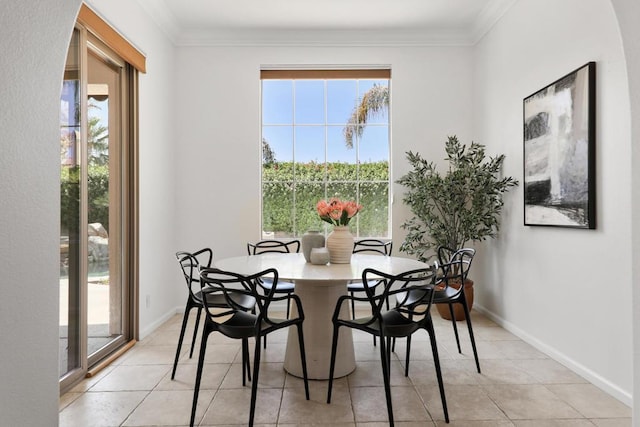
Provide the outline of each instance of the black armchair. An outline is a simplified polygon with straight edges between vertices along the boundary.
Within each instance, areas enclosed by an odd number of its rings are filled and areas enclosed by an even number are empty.
[[[206,313],[196,377],[190,425],[194,425],[198,397],[206,350],[207,339],[210,333],[219,332],[228,337],[242,340],[243,372],[245,368],[249,371],[248,338],[255,337],[254,363],[249,418],[248,426],[253,426],[260,366],[261,348],[260,341],[270,333],[280,329],[292,326],[297,326],[306,399],[309,400],[309,393],[305,351],[302,324],[304,320],[304,313],[299,297],[292,294],[286,294],[282,296],[275,297],[278,280],[278,274],[276,269],[268,269],[255,274],[246,276],[213,268],[201,268],[200,273],[200,283],[203,288],[210,287],[222,293],[229,306],[228,310],[216,313],[210,310],[205,302],[210,294],[204,293],[203,307]],[[271,317],[269,311],[270,306],[274,301],[292,300],[296,305],[298,315],[294,318],[283,319]],[[246,308],[240,302],[239,296],[254,298],[258,309],[258,314],[247,313]],[[267,277],[270,279],[274,285],[266,295],[258,291],[259,283]]]
[[[380,337],[380,352],[387,407],[390,426],[394,425],[390,380],[390,354],[392,338],[409,337],[418,330],[425,329],[429,334],[445,420],[449,423],[449,418],[438,353],[435,333],[430,312],[434,291],[435,272],[431,269],[426,268],[393,275],[372,269],[365,269],[362,276],[366,297],[358,297],[346,295],[339,298],[332,318],[333,332],[327,404],[331,402],[331,397],[339,331],[340,327],[353,328]],[[341,319],[339,316],[341,305],[354,301],[368,301],[371,306],[372,315],[353,319]],[[402,303],[389,311],[383,312],[383,306],[388,297],[403,294]],[[368,287],[368,283],[381,279],[384,287],[382,294],[376,295],[373,288]],[[413,299],[421,301],[421,304],[413,304]]]
[[[188,292],[181,328],[172,371],[171,379],[174,379],[189,316],[191,309],[196,308],[197,310],[196,321],[189,356],[189,358],[192,358],[202,310],[202,292],[212,293],[207,299],[208,306],[214,308],[228,308],[226,300],[223,294],[212,289],[206,288],[204,291],[200,289],[200,284],[198,268],[203,267],[211,267],[213,258],[213,251],[209,248],[204,248],[200,250],[192,253],[181,251],[176,253],[177,259],[185,280]],[[249,311],[254,309],[255,301],[254,297],[243,295],[239,295],[238,300],[244,308]]]

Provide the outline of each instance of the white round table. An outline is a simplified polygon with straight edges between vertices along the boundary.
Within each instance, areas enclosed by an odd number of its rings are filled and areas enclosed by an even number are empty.
[[[331,319],[338,297],[347,294],[347,281],[361,279],[363,270],[367,268],[373,268],[389,274],[397,274],[410,270],[429,267],[424,263],[406,258],[359,254],[353,254],[350,264],[314,265],[306,262],[302,253],[288,254],[265,253],[261,255],[245,256],[215,260],[215,268],[247,275],[259,272],[269,268],[276,268],[281,280],[291,280],[295,282],[295,294],[300,297],[305,315],[303,325],[308,375],[309,379],[328,379],[333,327]],[[341,328],[339,338],[334,378],[346,376],[356,368],[352,334],[350,328]],[[290,327],[285,356],[284,369],[293,375],[302,377],[302,372],[297,334],[294,328]],[[350,317],[348,304],[343,304],[340,316],[346,318]]]

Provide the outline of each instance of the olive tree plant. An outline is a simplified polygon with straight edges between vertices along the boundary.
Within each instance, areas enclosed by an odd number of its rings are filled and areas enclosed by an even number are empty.
[[[501,155],[487,158],[484,145],[472,142],[470,146],[462,145],[456,136],[449,136],[445,144],[446,158],[449,164],[448,170],[442,174],[436,169],[436,164],[421,157],[419,153],[407,152],[407,160],[413,169],[396,181],[407,188],[402,201],[407,204],[414,216],[400,226],[408,232],[400,248],[401,251],[414,256],[425,263],[432,257],[439,246],[445,246],[454,249],[460,249],[471,241],[479,241],[495,237],[499,229],[501,212],[503,205],[503,194],[519,183],[512,177],[499,177],[505,156]]]

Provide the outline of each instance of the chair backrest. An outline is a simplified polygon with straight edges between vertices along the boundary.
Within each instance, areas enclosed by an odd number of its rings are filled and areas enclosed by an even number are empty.
[[[381,240],[375,239],[361,239],[354,243],[353,253],[378,253],[386,256],[390,256],[392,251],[392,241],[385,242]]]
[[[191,296],[195,298],[195,293],[193,287],[194,284],[199,283],[199,276],[198,269],[201,267],[211,267],[213,259],[213,251],[209,248],[204,248],[192,253],[184,251],[179,251],[175,254],[185,279],[186,284]]]
[[[442,274],[444,279],[447,284],[453,281],[461,283],[461,289],[464,285],[464,283],[468,276],[475,253],[475,249],[471,248],[463,248],[452,252],[448,260],[448,261],[441,263]],[[440,258],[440,249],[438,254]],[[448,251],[452,250],[444,248]]]
[[[268,240],[264,240],[254,243],[247,243],[247,251],[249,255],[257,255],[267,253],[298,253],[300,250],[300,240],[296,239],[290,241]]]
[[[386,273],[370,268],[364,270],[362,276],[362,280],[367,297],[372,309],[373,318],[380,318],[387,299],[396,294],[401,294],[397,309],[419,315],[428,313],[433,297],[437,274],[436,269],[429,267],[407,271],[394,275]],[[376,294],[375,287],[370,287],[368,283],[375,283],[382,280],[383,292]],[[419,313],[408,299],[419,301],[425,307],[421,307]]]
[[[437,249],[437,256],[439,264],[445,264],[449,263],[453,255],[456,251],[455,249],[450,248],[446,246],[439,246]]]
[[[203,289],[207,287],[212,290],[222,292],[226,301],[230,308],[230,312],[237,311],[247,312],[247,308],[238,303],[238,295],[246,295],[254,298],[258,307],[257,313],[257,322],[264,321],[271,323],[268,316],[270,303],[276,301],[287,299],[289,295],[283,296],[275,297],[275,291],[278,279],[278,273],[276,269],[272,268],[250,275],[244,275],[233,272],[225,271],[215,268],[200,268],[199,274],[200,280],[200,285]],[[258,282],[266,277],[273,281],[274,285],[266,294],[258,290]],[[212,317],[220,317],[220,313],[217,310],[215,314],[205,305],[208,315]],[[205,299],[208,293],[203,292]]]

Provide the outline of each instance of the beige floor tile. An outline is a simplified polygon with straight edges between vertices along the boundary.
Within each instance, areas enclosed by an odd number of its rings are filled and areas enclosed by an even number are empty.
[[[266,363],[283,363],[286,347],[286,342],[273,342],[272,343],[270,339],[267,344],[267,348],[261,350],[261,362]],[[254,349],[253,342],[249,341],[251,342],[250,349],[250,356],[253,363],[254,357]],[[239,353],[235,361],[235,362],[240,363],[241,357]]]
[[[497,421],[506,420],[506,416],[490,398],[486,392],[481,386],[475,385],[445,385],[445,394],[450,420],[459,422],[466,421],[479,421],[486,420]],[[437,385],[431,386],[418,386],[417,389],[428,408],[433,418],[437,420],[444,420],[444,416],[439,389]]]
[[[391,384],[396,427],[538,427],[631,427],[631,410],[626,406],[480,314],[472,311],[482,374],[477,373],[465,322],[458,322],[463,353],[458,353],[451,322],[434,316],[439,353],[451,424],[445,424],[428,333],[419,330],[413,337],[409,377],[404,377],[406,339],[398,340],[392,358]],[[85,379],[60,399],[60,426],[164,426],[185,427],[189,421],[200,338],[198,334],[194,356],[189,360],[188,353],[195,321],[195,310],[191,313],[175,379],[170,378],[182,317],[178,313],[114,363],[91,378]],[[353,330],[357,369],[348,376],[335,380],[331,405],[326,403],[328,381],[309,380],[311,400],[305,399],[302,379],[288,374],[282,369],[288,332],[282,329],[269,337],[267,348],[262,351],[255,427],[300,427],[304,426],[371,427],[389,426],[380,362],[380,343],[374,347],[371,335]],[[197,418],[200,426],[230,427],[247,424],[252,382],[242,387],[241,342],[213,332],[209,337],[201,387]],[[253,368],[255,341],[250,339],[250,360]],[[359,307],[360,314],[368,311]]]
[[[107,375],[93,386],[90,391],[121,391],[152,390],[171,369],[171,365],[122,365],[116,367]]]
[[[474,334],[476,341],[489,341],[520,340],[517,336],[496,325],[492,326],[478,326],[472,323]],[[464,331],[465,335],[464,336],[468,341],[469,339],[468,331],[465,326]]]
[[[410,357],[410,362],[416,360],[433,360],[433,352],[429,341],[419,341],[412,338]],[[406,339],[400,339],[396,341],[395,354],[399,360],[404,362],[406,359]],[[446,349],[442,345],[438,345],[438,355],[440,360],[447,359],[451,359],[451,357]]]
[[[384,383],[382,373],[382,366],[380,361],[363,361],[357,363],[356,369],[347,377],[350,387],[384,386]],[[390,384],[396,386],[410,386],[411,384],[410,379],[404,376],[404,368],[398,360],[391,363],[391,367]]]
[[[593,427],[593,424],[589,420],[585,419],[567,419],[555,420],[550,419],[546,420],[515,420],[514,423],[516,427]]]
[[[201,422],[202,425],[232,424],[247,424],[249,420],[249,416],[251,396],[251,388],[247,387],[242,389],[231,389],[219,390],[214,397]],[[278,419],[278,415],[282,394],[282,390],[276,389],[258,389],[256,402],[255,419],[255,424],[275,424]]]
[[[442,420],[436,422],[436,427],[514,427],[514,425],[511,421],[507,420],[461,420],[457,421],[452,419],[449,424]]]
[[[335,384],[332,391],[332,400],[330,404],[326,403],[328,382],[324,381],[313,381],[310,385],[310,400],[306,400],[304,390],[299,388],[285,388],[283,393],[280,411],[279,423],[285,424],[289,423],[300,424],[311,422],[320,424],[327,423],[349,423],[354,422],[354,418],[351,401],[347,386]]]
[[[144,400],[133,412],[122,425],[125,426],[161,426],[188,425],[190,417],[193,399],[193,392],[180,390],[178,391],[152,391]],[[196,420],[200,419],[212,398],[214,394],[214,391],[205,390],[201,390],[199,394],[197,410],[196,411]]]
[[[611,419],[591,419],[591,422],[598,427],[632,427],[632,418],[613,418]]]
[[[435,427],[436,424],[432,421],[400,421],[394,423],[396,427]],[[360,422],[356,424],[356,427],[387,427],[389,426],[388,422]]]
[[[472,361],[466,360],[452,360],[440,360],[441,371],[444,384],[451,384],[455,385],[468,384],[479,384],[480,377],[475,370],[475,365]],[[409,376],[413,384],[420,385],[437,385],[438,383],[434,361],[410,361]]]
[[[114,369],[115,369],[116,365],[110,365],[101,370],[95,375],[91,377],[84,379],[71,389],[70,392],[83,392],[87,391],[106,376]]]
[[[532,419],[577,419],[584,417],[571,406],[560,399],[553,393],[543,385],[488,385],[483,387],[491,398],[506,414],[511,420]]]
[[[193,390],[196,376],[197,365],[191,364],[179,364],[177,368],[174,380],[171,380],[171,370],[168,371],[155,388],[155,390]],[[212,364],[204,363],[200,386],[201,390],[217,390],[220,386],[230,368],[230,364]]]
[[[81,392],[69,392],[62,395],[59,400],[59,411],[61,411],[78,398],[82,396],[84,394]]]
[[[481,361],[481,374],[477,374],[476,368],[474,363],[472,368],[475,373],[479,384],[534,384],[539,383],[539,380],[530,374],[527,370],[522,368],[520,361],[516,360],[502,359],[489,359]]]
[[[585,379],[570,370],[561,364],[551,359],[533,359],[529,360],[525,359],[512,362],[518,367],[523,370],[543,384],[565,384],[588,383]]]
[[[261,363],[259,373],[258,387],[262,388],[283,388],[286,375],[282,363]],[[234,363],[229,370],[224,379],[221,386],[222,389],[233,388],[242,388],[242,365],[239,363]],[[251,382],[247,381],[245,386],[249,387],[251,386]],[[254,367],[252,364],[252,375]]]
[[[388,421],[388,413],[384,387],[354,387],[350,389],[356,421],[359,422],[383,422]],[[431,418],[423,404],[419,396],[413,387],[406,387],[399,386],[395,387],[391,387],[391,398],[392,400],[394,420],[401,421],[431,421]]]
[[[143,400],[147,396],[148,392],[86,392],[60,412],[59,421],[59,427],[76,427],[80,426],[87,427],[112,426],[119,426]]]
[[[161,330],[158,330],[153,333],[140,342],[141,345],[164,345],[177,347],[180,329],[165,329]],[[191,322],[187,328],[184,336],[181,350],[190,349],[193,336],[193,328],[196,322]],[[194,348],[194,355],[199,347],[201,326],[200,325]]]
[[[336,427],[356,427],[356,422],[348,423],[334,423],[330,422],[326,423],[304,422],[302,423],[278,423],[278,427],[329,427],[327,426]]]
[[[166,365],[173,364],[175,356],[176,345],[166,346],[136,346],[127,353],[122,361],[121,365],[154,365],[161,364]]]
[[[237,343],[213,345],[207,345],[205,356],[205,363],[232,363],[238,355],[241,359],[241,342],[236,339]],[[179,360],[179,364],[197,364],[199,355],[198,353],[194,353],[193,359],[188,358],[188,352],[184,349]],[[199,352],[199,344],[197,348]],[[173,358],[170,362],[173,363]],[[174,351],[175,353],[175,346]]]
[[[555,394],[575,408],[583,415],[588,418],[618,418],[631,417],[631,409],[622,403],[591,384],[569,384],[565,385],[549,385],[548,388]]]

